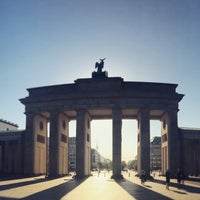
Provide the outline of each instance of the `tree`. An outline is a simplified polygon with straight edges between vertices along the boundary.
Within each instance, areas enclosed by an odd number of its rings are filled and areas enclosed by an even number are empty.
[[[137,170],[137,160],[130,160],[127,164],[127,168],[130,169]]]
[[[94,170],[92,169],[97,169],[104,170],[102,169],[111,170],[112,168],[112,162],[107,160],[108,161],[103,162],[93,163],[91,163],[91,169]]]
[[[98,168],[99,167],[97,163],[91,163],[91,169],[93,170]]]
[[[121,169],[124,170],[127,166],[125,161],[122,161],[121,164]]]

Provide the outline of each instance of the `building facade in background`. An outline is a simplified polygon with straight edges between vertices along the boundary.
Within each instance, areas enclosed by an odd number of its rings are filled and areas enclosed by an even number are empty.
[[[19,174],[23,174],[24,164],[24,137],[24,133],[26,132],[18,130],[18,125],[5,120],[0,119],[0,176],[2,175],[15,174],[13,175]]]
[[[180,134],[181,146],[181,162],[180,167],[184,172],[184,173],[188,174],[188,173],[193,176],[200,176],[200,129],[188,128],[180,128],[179,130]]]
[[[18,130],[18,125],[8,121],[1,119],[0,120],[0,132],[3,131],[13,131]]]
[[[150,166],[152,171],[155,170],[161,170],[161,137],[153,137],[150,142]]]
[[[69,137],[69,171],[75,171],[76,169],[76,137]]]
[[[69,171],[75,171],[76,169],[76,137],[69,137]],[[107,159],[100,155],[100,153],[95,149],[91,148],[91,164],[94,163],[98,164],[101,163],[109,163],[112,162],[108,159]]]

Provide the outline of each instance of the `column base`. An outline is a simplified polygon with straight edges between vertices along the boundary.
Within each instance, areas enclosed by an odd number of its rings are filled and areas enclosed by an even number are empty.
[[[68,174],[45,174],[47,175],[44,177],[48,178],[53,179],[56,178],[54,179],[62,177],[69,176]]]
[[[79,180],[82,179],[84,179],[88,177],[84,175],[75,175],[74,178]]]
[[[75,175],[74,178],[78,180],[83,179],[85,179],[89,177],[89,176],[93,176],[91,175]]]
[[[112,174],[111,179],[119,180],[124,179],[123,175],[113,175]]]

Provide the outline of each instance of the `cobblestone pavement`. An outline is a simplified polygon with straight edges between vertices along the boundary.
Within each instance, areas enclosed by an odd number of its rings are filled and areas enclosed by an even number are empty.
[[[16,179],[12,180],[0,180],[0,200],[14,200],[18,199],[29,200],[103,200],[135,200],[133,199],[142,200],[166,200],[173,199],[182,200],[187,199],[196,200],[200,200],[200,182],[193,182],[185,181],[185,185],[178,188],[175,180],[173,179],[171,184],[169,190],[166,190],[165,185],[165,181],[164,177],[157,176],[154,181],[147,181],[143,186],[140,182],[140,178],[134,176],[133,172],[123,174],[125,179],[117,181],[110,179],[111,174],[101,172],[99,176],[96,174],[86,179],[82,180],[76,180],[69,177],[65,177],[54,179],[47,179],[43,176],[37,177]]]

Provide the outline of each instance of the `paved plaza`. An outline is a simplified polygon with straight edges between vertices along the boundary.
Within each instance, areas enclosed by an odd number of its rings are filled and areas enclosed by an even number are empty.
[[[37,177],[16,179],[10,180],[0,180],[0,200],[13,200],[17,199],[30,200],[103,200],[135,200],[133,199],[142,200],[165,200],[172,199],[183,200],[185,199],[200,200],[200,183],[198,182],[185,181],[185,185],[178,188],[175,179],[173,179],[169,190],[166,190],[165,185],[165,181],[164,177],[155,176],[154,181],[147,181],[143,186],[140,182],[139,178],[134,176],[133,172],[128,172],[123,174],[124,178],[123,180],[117,181],[110,179],[111,174],[105,172],[101,172],[100,174],[94,172],[93,176],[83,180],[74,180],[71,176],[67,177],[63,177],[56,179],[48,179],[43,176]]]

